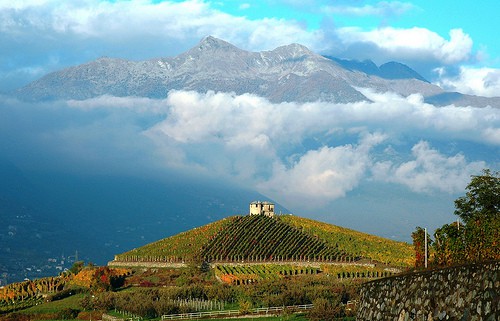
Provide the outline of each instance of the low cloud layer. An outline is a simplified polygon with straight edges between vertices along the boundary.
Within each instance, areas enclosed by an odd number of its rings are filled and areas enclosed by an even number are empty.
[[[439,69],[436,71],[440,73],[440,79],[438,83],[441,87],[447,90],[460,92],[466,94],[483,96],[488,97],[500,97],[500,70],[492,68],[478,68],[462,66],[459,69],[458,73],[449,75],[446,71],[446,69]]]
[[[400,184],[417,193],[441,192],[456,193],[463,191],[471,175],[488,166],[498,166],[498,153],[487,159],[481,159],[472,151],[463,152],[460,146],[474,143],[478,149],[498,150],[500,146],[496,133],[500,125],[499,109],[448,106],[439,108],[423,103],[420,96],[401,97],[391,94],[376,94],[364,91],[375,102],[348,104],[311,103],[301,104],[289,103],[273,104],[260,97],[220,93],[172,92],[166,100],[170,108],[166,119],[148,130],[146,134],[162,146],[179,153],[172,161],[181,161],[178,166],[194,168],[254,186],[264,193],[291,207],[298,206],[305,201],[312,201],[321,206],[348,193],[367,180]]]
[[[274,104],[261,97],[228,93],[173,91],[163,100],[132,97],[102,97],[81,101],[67,101],[39,103],[26,103],[0,96],[0,156],[24,170],[45,170],[69,173],[113,174],[140,177],[176,176],[232,183],[253,189],[280,203],[295,213],[332,213],[332,203],[337,207],[336,215],[346,215],[341,222],[358,226],[348,218],[377,215],[382,225],[394,215],[415,216],[400,206],[411,206],[413,212],[426,211],[432,214],[436,226],[449,220],[451,201],[443,211],[443,199],[449,200],[463,193],[470,176],[487,167],[497,171],[500,167],[500,113],[498,109],[448,106],[436,107],[423,103],[422,97],[415,95],[405,98],[390,93],[382,94],[364,90],[364,94],[373,101],[348,104],[314,103],[286,103]],[[401,223],[411,230],[418,220],[412,219]],[[365,230],[380,234],[375,225],[365,226]],[[429,200],[435,205],[429,212]],[[436,214],[436,208],[441,208],[441,214]]]

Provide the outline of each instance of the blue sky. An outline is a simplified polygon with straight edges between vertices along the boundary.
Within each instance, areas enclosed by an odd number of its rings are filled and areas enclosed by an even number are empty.
[[[489,0],[481,1],[481,6],[472,1],[463,1],[459,2],[450,0],[436,1],[427,1],[419,0],[417,1],[281,1],[253,1],[245,3],[244,1],[230,1],[220,2],[219,9],[235,15],[243,15],[252,19],[260,19],[266,17],[273,17],[291,20],[306,21],[308,29],[320,29],[323,19],[332,19],[337,26],[356,26],[367,30],[387,26],[402,28],[422,27],[434,31],[443,36],[447,35],[450,29],[461,28],[473,38],[475,50],[486,49],[496,58],[500,53],[498,42],[493,31],[498,28],[497,11],[500,7],[499,1]],[[332,10],[325,10],[329,6],[338,9]],[[494,64],[499,64],[498,59]]]
[[[159,100],[136,97],[100,97],[83,101],[21,103],[0,94],[0,154],[24,169],[45,165],[53,168],[97,168],[101,171],[122,169],[123,173],[140,175],[137,168],[184,172],[247,186],[275,200],[296,213],[386,236],[408,238],[415,225],[434,227],[453,221],[453,200],[462,194],[470,178],[486,167],[500,169],[500,114],[498,109],[448,106],[438,108],[424,103],[419,94],[407,97],[361,89],[371,102],[352,104],[273,104],[260,97],[227,93],[174,92]],[[497,20],[500,4],[495,1],[327,1],[301,0],[238,1],[105,1],[91,0],[69,1],[41,0],[12,1],[0,0],[0,93],[8,92],[56,70],[91,61],[103,56],[140,60],[178,55],[194,46],[205,36],[213,35],[250,51],[271,50],[281,45],[300,43],[319,53],[349,59],[370,59],[379,64],[394,60],[405,63],[434,83],[452,91],[494,97],[500,96],[500,48],[496,38]],[[261,126],[247,126],[249,118],[262,120]]]

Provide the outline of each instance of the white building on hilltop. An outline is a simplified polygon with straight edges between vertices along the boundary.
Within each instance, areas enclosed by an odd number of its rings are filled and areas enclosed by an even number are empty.
[[[273,217],[274,215],[274,203],[269,202],[265,201],[263,202],[259,201],[255,201],[250,203],[250,215],[264,215],[269,217]]]

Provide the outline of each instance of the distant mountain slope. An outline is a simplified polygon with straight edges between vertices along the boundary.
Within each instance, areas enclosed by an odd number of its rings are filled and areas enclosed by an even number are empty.
[[[428,81],[414,70],[406,65],[396,62],[389,62],[377,67],[373,61],[369,60],[362,61],[342,59],[328,56],[324,56],[327,58],[332,60],[336,62],[345,68],[354,71],[354,70],[362,72],[366,74],[380,77],[386,79],[414,79],[429,83]]]
[[[230,217],[144,246],[115,256],[115,261],[164,262],[185,262],[197,257],[213,262],[258,262],[279,260],[290,261],[350,261],[363,258],[400,266],[410,266],[413,262],[413,253],[410,245],[320,222],[295,216],[280,216],[273,218],[260,215],[252,216],[247,215]]]
[[[425,98],[425,102],[431,104],[438,106],[444,106],[454,104],[457,106],[464,106],[485,107],[489,106],[494,107],[500,107],[500,97],[483,97],[479,96],[462,94],[457,92],[447,92],[431,96]]]
[[[141,61],[130,61],[122,59],[103,58],[81,65],[54,72],[16,91],[18,97],[28,100],[85,99],[102,95],[125,96],[141,96],[157,98],[164,98],[170,90],[182,90],[235,92],[236,94],[251,93],[265,97],[274,102],[293,101],[303,102],[321,100],[342,103],[368,100],[355,87],[366,87],[381,91],[392,91],[405,95],[413,93],[420,93],[425,96],[437,95],[443,92],[438,86],[430,84],[407,66],[394,63],[378,67],[370,66],[379,71],[373,74],[362,68],[349,68],[346,64],[323,57],[298,44],[283,46],[270,51],[252,52],[242,50],[222,40],[212,37],[206,37],[195,47],[175,57]]]

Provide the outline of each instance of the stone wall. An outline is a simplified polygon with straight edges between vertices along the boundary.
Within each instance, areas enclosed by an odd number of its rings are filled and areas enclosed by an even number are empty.
[[[135,262],[133,261],[121,261],[116,260],[108,262],[107,266],[112,267],[122,267],[135,268],[133,267],[142,268],[180,268],[187,267],[187,264],[183,263],[158,262],[140,261]]]
[[[448,320],[473,321],[477,320],[494,321],[500,321],[500,261],[480,264],[475,264],[429,271],[420,272],[371,281],[366,283],[362,286],[360,303],[356,320]]]

